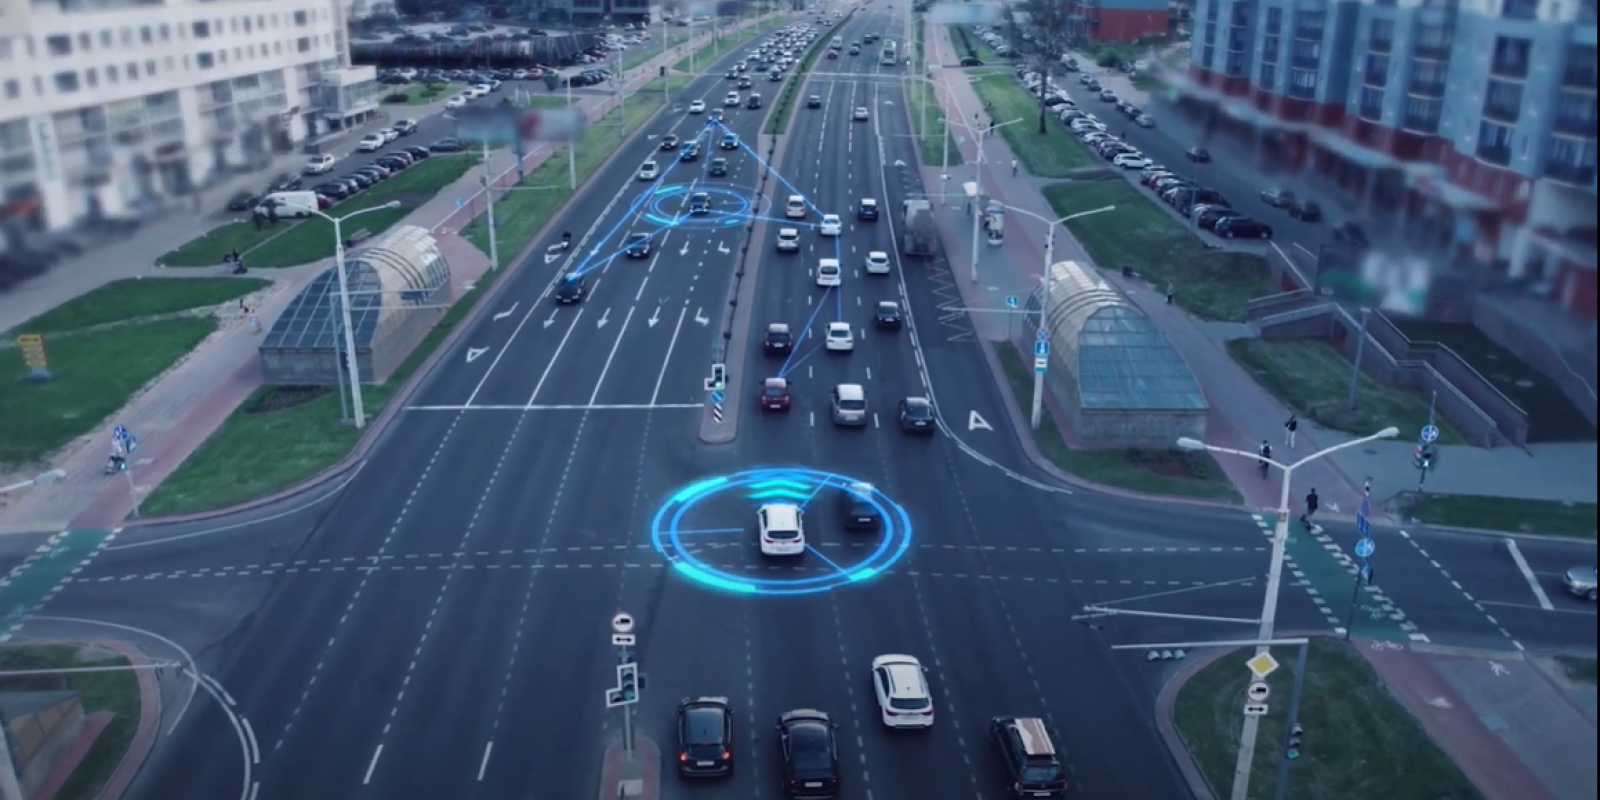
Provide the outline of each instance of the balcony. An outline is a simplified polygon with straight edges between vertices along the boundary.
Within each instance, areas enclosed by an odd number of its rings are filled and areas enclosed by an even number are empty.
[[[1381,102],[1372,102],[1364,101],[1358,104],[1358,117],[1364,120],[1375,122],[1379,122],[1382,120],[1383,110]]]
[[[1362,80],[1364,85],[1377,88],[1384,88],[1387,84],[1387,70],[1368,69],[1363,71]]]
[[[1414,114],[1408,113],[1402,119],[1402,130],[1429,135],[1437,133],[1440,118],[1438,113],[1426,114]]]
[[[1313,55],[1307,55],[1297,54],[1291,57],[1291,65],[1296,68],[1305,69],[1317,69],[1321,63],[1320,57]]]
[[[1251,22],[1250,15],[1248,10],[1242,10],[1237,5],[1230,17],[1230,26],[1234,28],[1245,28],[1250,26]]]
[[[1417,96],[1433,98],[1443,98],[1445,91],[1445,82],[1424,79],[1413,77],[1409,83],[1408,93]]]
[[[1556,162],[1546,164],[1544,175],[1548,179],[1582,188],[1592,186],[1595,181],[1595,166]]]
[[[1505,0],[1502,6],[1502,17],[1506,19],[1526,21],[1531,21],[1537,19],[1538,0]]]
[[[1562,86],[1566,88],[1586,89],[1592,92],[1597,88],[1597,71],[1600,71],[1595,61],[1591,60],[1586,63],[1575,58],[1563,71]]]
[[[1497,122],[1505,123],[1509,125],[1514,125],[1520,117],[1520,106],[1503,103],[1490,102],[1485,103],[1482,112],[1483,118]]]
[[[1449,62],[1454,44],[1450,41],[1418,41],[1413,48],[1413,56],[1420,60],[1440,62]]]
[[[1495,54],[1491,61],[1490,76],[1518,80],[1524,80],[1528,76],[1530,68],[1530,61],[1526,54],[1502,51]]]
[[[1324,38],[1325,28],[1320,21],[1314,24],[1300,24],[1295,26],[1294,31],[1294,38],[1311,41],[1320,41]]]
[[[1374,38],[1369,40],[1369,50],[1374,53],[1385,54],[1392,52],[1393,46],[1393,41],[1392,37],[1385,37],[1381,38]]]
[[[1512,155],[1512,151],[1508,144],[1497,143],[1493,144],[1482,143],[1477,146],[1476,154],[1477,158],[1487,163],[1502,166],[1509,165]]]
[[[1595,116],[1581,117],[1564,114],[1559,114],[1553,119],[1552,130],[1556,133],[1569,137],[1592,141],[1596,140],[1597,122],[1600,122]]]

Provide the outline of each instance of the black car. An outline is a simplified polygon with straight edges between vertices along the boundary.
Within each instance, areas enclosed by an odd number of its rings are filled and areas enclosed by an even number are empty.
[[[865,220],[876,220],[879,215],[879,208],[876,200],[872,198],[862,198],[859,204],[857,213],[858,219]]]
[[[286,172],[283,172],[274,177],[269,183],[267,189],[267,193],[299,190],[302,186],[302,179],[300,175]]]
[[[728,173],[728,162],[726,158],[718,158],[710,160],[708,167],[708,175],[716,177],[726,176]]]
[[[467,146],[465,142],[455,137],[447,137],[429,145],[429,150],[435,153],[450,153],[463,152]]]
[[[1288,213],[1291,218],[1304,222],[1311,223],[1320,221],[1322,217],[1322,212],[1319,205],[1313,201],[1303,200],[1294,203],[1288,207]]]
[[[1370,247],[1370,240],[1363,228],[1352,222],[1345,222],[1335,227],[1332,232],[1336,242],[1356,248],[1365,249]]]
[[[871,484],[854,483],[839,490],[838,498],[844,528],[848,530],[865,531],[878,530],[882,524],[881,510],[873,499],[875,491]]]
[[[748,96],[746,100],[746,108],[750,110],[760,110],[763,106],[763,97],[758,93],[753,93]]]
[[[417,146],[410,146],[401,149],[405,152],[411,155],[414,161],[425,159],[431,156],[432,152],[428,148]]]
[[[574,304],[582,302],[587,296],[587,282],[585,277],[577,274],[572,274],[565,277],[557,287],[554,294],[555,299],[558,304]]]
[[[407,158],[396,153],[391,153],[372,162],[392,172],[399,171],[409,166],[412,162]]]
[[[897,330],[903,327],[903,316],[901,308],[897,302],[891,301],[881,301],[876,304],[875,315],[876,328]]]
[[[711,202],[709,193],[705,192],[695,192],[690,195],[689,202],[689,213],[696,216],[708,214],[711,209]]]
[[[724,150],[737,150],[741,144],[737,133],[728,132],[723,135],[718,146]]]
[[[681,141],[678,136],[669,134],[661,139],[659,147],[661,151],[669,151],[677,149]]]
[[[768,355],[787,355],[792,352],[793,344],[792,334],[788,325],[780,323],[769,324],[763,343],[763,351]]]
[[[646,233],[635,233],[629,236],[624,252],[628,258],[648,258],[651,252],[651,236]]]
[[[825,712],[812,709],[797,709],[780,714],[776,728],[778,735],[782,762],[781,779],[785,796],[789,798],[812,800],[827,800],[838,797],[840,786],[836,734],[836,726]]]
[[[345,180],[355,183],[359,189],[363,190],[375,184],[379,179],[376,174],[361,171],[351,173],[345,177]]]
[[[918,397],[908,397],[901,400],[899,404],[898,416],[900,425],[903,431],[912,432],[932,433],[937,427],[932,402],[926,398]]]
[[[995,717],[990,724],[991,738],[999,758],[1003,779],[1012,797],[1064,798],[1067,792],[1067,781],[1051,737],[1041,719],[1032,717]]]
[[[984,62],[977,58],[972,56],[968,56],[960,59],[960,66],[965,67],[979,67],[984,65]]]
[[[1208,163],[1212,160],[1209,152],[1203,148],[1197,147],[1191,147],[1186,152],[1186,156],[1190,161],[1200,164]]]
[[[350,186],[344,183],[330,181],[312,187],[312,191],[320,195],[336,201],[344,199],[353,193]]]
[[[680,161],[689,162],[697,160],[699,156],[699,147],[697,143],[692,143],[682,148],[680,155]]]
[[[259,204],[261,196],[253,192],[247,191],[242,191],[232,196],[229,200],[226,205],[227,210],[237,212],[249,211]]]
[[[1216,234],[1225,239],[1243,238],[1272,239],[1272,231],[1270,227],[1252,218],[1240,216],[1233,216],[1221,219],[1215,225],[1213,229]]]
[[[724,777],[732,774],[734,765],[733,742],[733,709],[726,697],[701,697],[682,700],[677,709],[678,754],[679,774],[683,778]]]

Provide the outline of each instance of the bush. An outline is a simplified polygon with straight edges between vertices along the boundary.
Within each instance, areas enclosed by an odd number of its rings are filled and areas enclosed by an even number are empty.
[[[450,88],[447,84],[435,83],[430,83],[424,88],[424,93],[430,95],[436,95],[446,91]]]
[[[383,99],[383,103],[394,104],[403,104],[409,102],[410,96],[404,92],[397,92],[386,95]]]

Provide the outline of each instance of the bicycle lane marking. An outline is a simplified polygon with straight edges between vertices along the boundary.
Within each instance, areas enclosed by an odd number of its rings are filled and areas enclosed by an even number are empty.
[[[1351,617],[1351,591],[1359,570],[1350,556],[1318,526],[1308,533],[1291,521],[1285,549],[1285,567],[1301,587],[1305,589],[1337,635],[1346,635],[1346,618],[1350,619],[1363,637],[1379,640],[1431,641],[1377,585],[1362,586],[1356,597],[1356,614]],[[1252,514],[1259,528],[1270,541],[1273,535],[1274,518],[1260,514]]]
[[[64,531],[52,536],[0,581],[0,609],[5,615],[3,629],[0,633],[0,642],[6,642],[27,616],[35,612],[66,586],[70,577],[82,571],[121,531],[114,529]]]

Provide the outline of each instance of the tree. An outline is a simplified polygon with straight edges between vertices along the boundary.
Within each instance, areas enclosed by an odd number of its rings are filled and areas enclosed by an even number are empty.
[[[1022,0],[1005,6],[1006,19],[1014,35],[1020,37],[1023,32],[1032,34],[1031,41],[1013,43],[1023,52],[1022,61],[1036,71],[1047,77],[1060,70],[1062,56],[1070,52],[1072,28],[1069,4],[1058,0]],[[1041,136],[1047,133],[1048,107],[1045,103],[1047,83],[1042,81],[1036,93],[1039,104],[1038,132]]]

